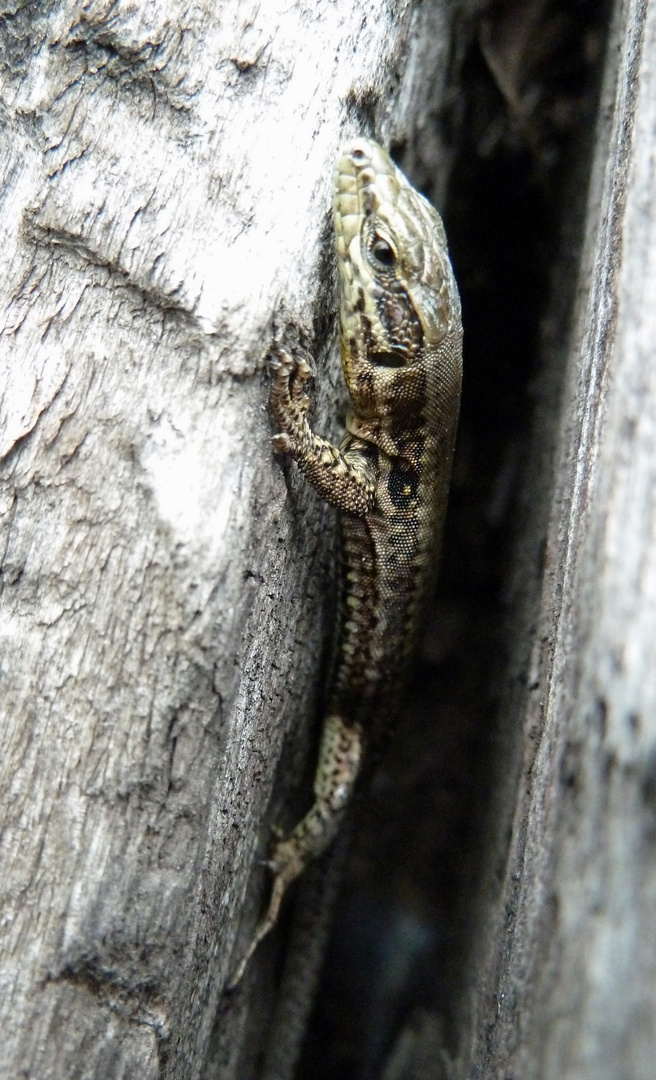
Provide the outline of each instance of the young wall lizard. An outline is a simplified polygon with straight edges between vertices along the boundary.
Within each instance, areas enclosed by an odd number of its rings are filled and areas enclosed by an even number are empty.
[[[336,165],[333,212],[340,283],[340,311],[343,373],[353,404],[339,448],[314,433],[308,423],[309,400],[304,389],[311,372],[307,363],[278,348],[272,364],[271,411],[281,430],[272,440],[276,449],[291,456],[322,497],[341,511],[341,598],[335,671],[329,694],[315,781],[313,805],[288,838],[277,840],[268,864],[274,876],[270,905],[231,984],[237,984],[256,946],[275,923],[286,888],[334,838],[360,769],[364,741],[396,708],[434,578],[445,513],[459,406],[462,368],[462,334],[459,297],[448,255],[444,229],[438,213],[418,194],[379,145],[361,137],[342,149]]]

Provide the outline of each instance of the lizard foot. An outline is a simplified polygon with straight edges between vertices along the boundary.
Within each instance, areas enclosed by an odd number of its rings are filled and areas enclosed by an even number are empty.
[[[305,869],[308,864],[327,849],[337,832],[359,771],[362,747],[360,727],[347,725],[341,717],[329,716],[325,721],[315,785],[315,800],[310,810],[286,839],[280,839],[280,829],[274,829],[275,844],[267,864],[274,877],[269,905],[255,932],[248,948],[228,986],[230,990],[239,983],[250,959],[262,940],[276,924],[284,896],[289,886]]]
[[[312,374],[310,366],[305,359],[295,357],[277,345],[269,361],[269,367],[273,376],[270,397],[270,405],[271,411],[283,432],[288,433],[293,440],[306,418],[311,402],[305,391],[305,387]]]

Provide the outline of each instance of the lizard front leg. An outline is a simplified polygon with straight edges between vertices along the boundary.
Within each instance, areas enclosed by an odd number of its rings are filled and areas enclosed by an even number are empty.
[[[310,402],[304,388],[310,376],[310,369],[305,360],[295,358],[279,347],[270,362],[273,379],[270,397],[270,410],[282,431],[273,438],[274,447],[281,452],[288,453],[297,463],[304,474],[324,500],[342,511],[361,517],[373,509],[375,500],[375,480],[372,467],[360,451],[345,452],[311,430],[307,418]]]

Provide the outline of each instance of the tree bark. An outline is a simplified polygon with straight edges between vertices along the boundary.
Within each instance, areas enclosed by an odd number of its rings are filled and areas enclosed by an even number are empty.
[[[373,3],[135,5],[72,1],[59,6],[16,5],[2,23],[3,170],[0,182],[3,338],[0,437],[2,520],[1,720],[2,984],[3,1077],[199,1077],[223,987],[254,924],[266,880],[261,866],[248,889],[250,867],[265,855],[271,823],[293,821],[306,793],[298,786],[313,755],[312,721],[322,681],[324,644],[330,630],[326,585],[334,532],[333,514],[270,451],[265,358],[275,336],[317,352],[316,426],[333,435],[344,399],[338,369],[329,209],[332,166],[341,139],[362,131],[399,145],[424,130],[423,160],[434,168],[442,150],[427,121],[444,92],[451,6]],[[257,1073],[272,1006],[272,953],[254,961],[254,980],[218,1014],[216,1052],[205,1075],[246,1078]],[[290,1075],[309,998],[316,956],[286,1000],[298,1023],[282,1049],[269,1050],[269,1077]],[[285,767],[271,799],[283,745]]]
[[[517,663],[527,694],[508,690],[505,707],[522,720],[523,752],[517,787],[511,754],[504,797],[492,808],[503,830],[512,806],[511,841],[499,893],[492,874],[487,884],[495,900],[482,905],[475,963],[474,1037],[460,1063],[462,1075],[549,1080],[645,1080],[653,1075],[656,1052],[656,850],[654,844],[656,773],[656,368],[654,364],[656,273],[655,153],[656,125],[656,3],[626,0],[615,5],[599,119],[561,422],[539,617],[526,620],[521,656],[532,641],[529,664]],[[532,590],[531,576],[519,567],[514,589]],[[536,433],[535,454],[549,439],[549,426]],[[506,841],[497,830],[498,872]]]

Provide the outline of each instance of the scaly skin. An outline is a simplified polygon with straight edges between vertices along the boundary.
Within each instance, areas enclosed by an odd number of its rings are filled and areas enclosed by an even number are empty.
[[[270,408],[282,432],[274,438],[275,448],[290,455],[323,498],[341,511],[342,555],[341,594],[336,665],[328,702],[311,809],[287,839],[277,840],[269,864],[274,876],[270,905],[231,984],[236,984],[259,941],[275,924],[284,892],[310,861],[325,850],[336,833],[360,769],[363,744],[395,711],[421,625],[423,605],[431,595],[445,514],[459,406],[462,365],[462,333],[459,300],[440,216],[412,187],[380,146],[361,137],[342,149],[337,162],[334,193],[334,221],[340,281],[340,308],[343,373],[353,404],[339,448],[313,433],[307,421],[309,401],[303,389],[310,373],[308,365],[279,349],[274,360]]]

